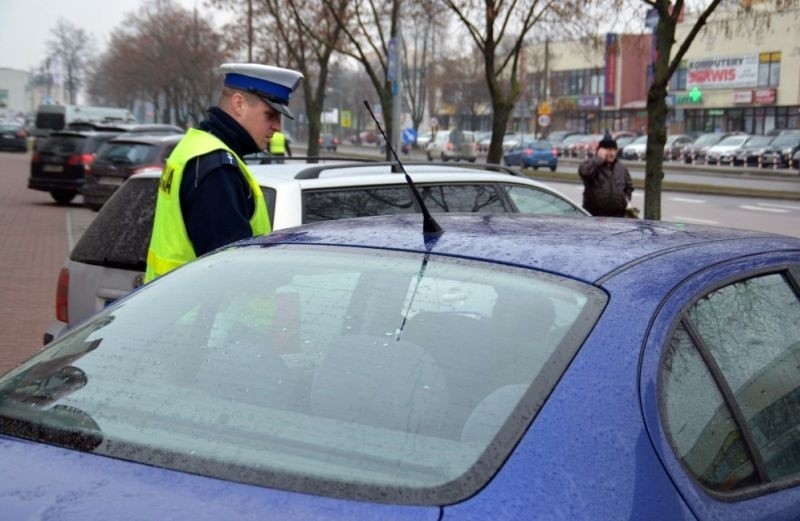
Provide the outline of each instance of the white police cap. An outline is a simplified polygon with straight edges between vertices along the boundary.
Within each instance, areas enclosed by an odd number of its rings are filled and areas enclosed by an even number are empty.
[[[221,71],[225,74],[224,81],[225,86],[253,93],[260,97],[273,108],[290,119],[295,119],[288,105],[292,94],[303,77],[301,73],[294,70],[252,63],[226,63],[221,66]]]

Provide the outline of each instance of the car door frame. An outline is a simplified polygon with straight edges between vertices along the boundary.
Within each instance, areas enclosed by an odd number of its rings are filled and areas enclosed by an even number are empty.
[[[643,416],[650,440],[677,489],[698,520],[723,519],[776,521],[797,520],[800,515],[800,477],[773,485],[765,485],[730,494],[719,494],[704,489],[687,471],[676,455],[664,427],[660,381],[660,373],[674,333],[688,309],[702,297],[722,287],[757,276],[787,272],[792,265],[796,278],[800,264],[800,252],[777,251],[738,258],[703,269],[686,279],[672,290],[651,322],[640,362],[639,392]]]

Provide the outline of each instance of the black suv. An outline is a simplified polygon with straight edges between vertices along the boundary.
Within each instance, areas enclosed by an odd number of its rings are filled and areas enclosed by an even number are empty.
[[[134,174],[143,172],[150,169],[160,172],[167,158],[185,134],[151,135],[135,135],[123,134],[103,143],[97,152],[91,168],[87,173],[82,191],[85,206],[95,211],[99,210],[108,199],[127,178]]]
[[[37,142],[31,161],[30,177],[27,184],[30,189],[50,192],[54,200],[60,204],[69,203],[82,189],[86,175],[91,169],[95,153],[102,144],[123,133],[156,134],[183,132],[181,128],[173,125],[157,124],[107,126],[87,124],[70,125],[69,129],[52,133],[48,138]]]

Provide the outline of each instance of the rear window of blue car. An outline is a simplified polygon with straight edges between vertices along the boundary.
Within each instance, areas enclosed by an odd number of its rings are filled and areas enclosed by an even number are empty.
[[[100,313],[97,317],[0,379],[0,432],[146,464],[262,486],[328,496],[403,504],[449,504],[471,496],[492,478],[520,438],[590,330],[605,303],[605,294],[589,285],[532,270],[433,255],[355,248],[282,245],[228,249],[196,260]]]

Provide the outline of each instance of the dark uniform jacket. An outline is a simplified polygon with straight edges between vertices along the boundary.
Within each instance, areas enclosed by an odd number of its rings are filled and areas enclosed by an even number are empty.
[[[215,151],[187,161],[183,175],[180,190],[181,209],[188,235],[198,256],[232,242],[253,236],[249,221],[256,209],[250,189],[235,160],[223,151]],[[208,117],[200,123],[198,129],[211,133],[232,149],[240,157],[259,151],[258,146],[246,130],[230,116],[216,106],[209,110]]]
[[[631,197],[633,190],[632,180],[627,168],[618,161],[609,164],[598,158],[594,157],[583,162],[579,167],[579,174],[584,184],[583,207],[593,215],[598,216],[624,217],[627,204]]]

